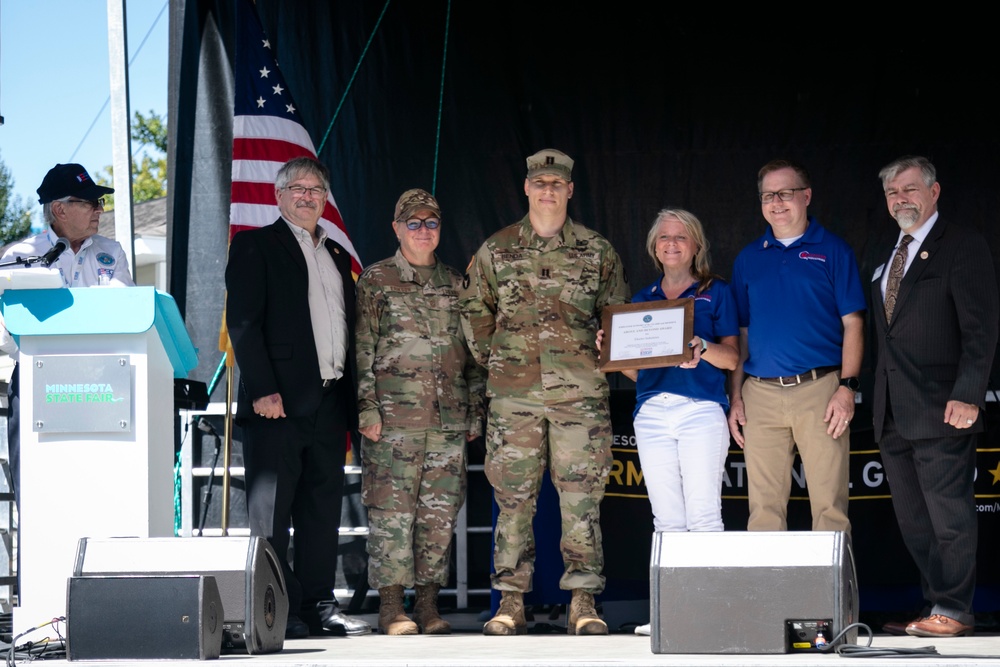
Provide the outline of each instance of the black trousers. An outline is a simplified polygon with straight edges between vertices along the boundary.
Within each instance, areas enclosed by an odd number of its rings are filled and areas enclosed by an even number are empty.
[[[347,433],[342,406],[338,406],[334,385],[326,390],[319,409],[311,415],[270,420],[255,416],[243,420],[247,503],[251,534],[267,538],[281,561],[289,593],[290,613],[299,614],[314,607],[316,602],[332,600],[336,577]],[[294,527],[294,556],[291,565],[288,558],[289,527]]]
[[[893,506],[903,539],[920,572],[923,594],[931,613],[942,614],[967,624],[973,624],[972,605],[975,589],[978,530],[974,493],[974,476],[977,438],[975,434],[908,441],[899,434],[891,410],[887,410],[883,434],[879,446],[892,497]]]

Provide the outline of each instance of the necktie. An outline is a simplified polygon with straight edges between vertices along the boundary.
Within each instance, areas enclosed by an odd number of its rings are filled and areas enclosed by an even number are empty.
[[[892,320],[891,319],[896,302],[908,255],[908,245],[913,239],[912,235],[906,234],[902,238],[896,253],[891,264],[890,270],[887,282],[884,303],[885,313],[887,322]]]

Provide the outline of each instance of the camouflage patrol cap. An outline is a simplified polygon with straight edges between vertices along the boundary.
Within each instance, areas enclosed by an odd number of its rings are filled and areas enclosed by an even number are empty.
[[[572,169],[574,165],[574,160],[561,151],[554,149],[544,149],[526,159],[528,171],[527,175],[529,179],[541,174],[553,174],[572,182]]]
[[[421,210],[428,210],[433,212],[436,216],[441,217],[441,211],[438,203],[434,196],[422,189],[417,188],[405,191],[400,197],[395,207],[395,213],[394,220],[398,221],[407,219],[415,213]]]

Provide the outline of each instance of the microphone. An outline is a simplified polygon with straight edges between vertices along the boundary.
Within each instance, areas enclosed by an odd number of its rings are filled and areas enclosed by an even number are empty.
[[[68,240],[64,238],[59,238],[55,243],[51,249],[41,256],[39,262],[47,268],[49,268],[70,245]]]
[[[219,434],[209,420],[204,417],[199,417],[197,420],[197,428],[203,432],[209,434],[218,438]]]

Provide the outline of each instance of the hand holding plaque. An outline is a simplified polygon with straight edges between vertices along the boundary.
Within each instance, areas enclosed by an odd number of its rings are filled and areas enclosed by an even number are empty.
[[[606,372],[680,365],[693,357],[693,350],[686,345],[693,337],[694,299],[673,299],[604,307],[602,315],[602,327],[605,333],[600,352],[599,369]]]

